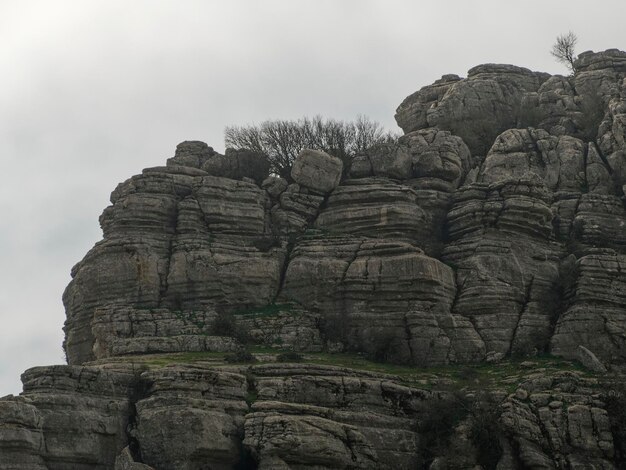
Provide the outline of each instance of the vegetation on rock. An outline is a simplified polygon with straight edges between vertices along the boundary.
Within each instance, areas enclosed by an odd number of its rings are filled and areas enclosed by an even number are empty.
[[[350,167],[351,158],[364,152],[376,144],[395,141],[397,136],[385,131],[380,124],[364,116],[358,116],[354,122],[348,122],[316,116],[312,118],[305,117],[297,120],[268,120],[257,125],[233,126],[225,128],[225,145],[232,148],[253,151],[266,156],[270,163],[272,172],[290,181],[293,162],[301,151],[308,148],[320,149],[341,159],[346,169]]]
[[[576,71],[575,62],[576,57],[575,50],[575,46],[578,40],[577,36],[571,31],[566,34],[558,35],[555,43],[554,43],[550,52],[553,57],[558,61],[565,64],[569,68],[572,73]]]

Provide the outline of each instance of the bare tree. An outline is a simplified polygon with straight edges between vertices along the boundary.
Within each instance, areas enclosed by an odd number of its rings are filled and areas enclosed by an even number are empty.
[[[552,47],[551,54],[553,56],[560,62],[565,64],[569,68],[572,73],[576,71],[575,68],[574,62],[576,58],[574,51],[575,46],[578,40],[577,36],[571,31],[566,34],[559,35],[555,43]]]
[[[298,120],[267,120],[258,125],[240,126],[230,126],[225,128],[225,146],[237,149],[247,149],[266,155],[270,163],[272,172],[290,181],[291,165],[302,149],[307,148],[323,150],[341,159],[344,163],[344,169],[348,170],[352,158],[375,144],[396,141],[398,136],[384,130],[380,124],[363,116],[358,116],[354,122],[338,121],[317,116],[312,118],[302,118]]]

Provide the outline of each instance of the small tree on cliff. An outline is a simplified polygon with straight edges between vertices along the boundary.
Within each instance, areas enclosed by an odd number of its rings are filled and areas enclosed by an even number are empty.
[[[559,35],[556,40],[555,44],[553,44],[551,51],[551,55],[555,57],[560,62],[565,64],[572,73],[576,72],[574,63],[576,56],[574,51],[578,38],[574,33],[570,31],[566,34]]]
[[[305,117],[297,120],[267,120],[258,125],[240,126],[230,126],[225,128],[225,146],[237,149],[247,149],[267,155],[273,173],[290,180],[291,166],[300,151],[306,148],[319,149],[339,158],[344,162],[344,170],[348,170],[352,158],[375,144],[394,141],[398,137],[385,131],[380,124],[364,116],[358,116],[354,122],[338,121],[317,116],[312,118]]]

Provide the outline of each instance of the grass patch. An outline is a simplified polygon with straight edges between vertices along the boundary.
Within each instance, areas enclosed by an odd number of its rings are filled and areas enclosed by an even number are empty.
[[[237,311],[232,314],[238,316],[261,318],[262,317],[267,317],[276,316],[280,313],[290,313],[290,314],[294,312],[294,306],[291,304],[277,304],[273,303],[261,307],[257,307],[249,309]]]
[[[133,356],[133,362],[137,359],[144,359],[146,360],[136,361],[144,363],[150,367],[162,367],[174,364],[179,364],[201,362],[211,361],[212,362],[221,361],[224,356],[224,352],[187,352],[183,353],[159,354],[152,355],[140,356],[139,357]]]
[[[448,387],[474,389],[500,389],[512,393],[525,377],[539,371],[547,373],[568,371],[577,373],[584,377],[596,377],[596,375],[583,368],[579,363],[548,355],[525,359],[508,359],[495,364],[483,363],[467,365],[451,365],[432,367],[418,367],[407,365],[398,365],[371,361],[362,355],[351,353],[303,353],[301,362],[306,363],[339,367],[395,376],[400,384],[423,389],[439,389]],[[232,362],[226,361],[224,352],[188,352],[180,353],[130,356],[117,359],[126,362],[133,362],[139,365],[144,364],[153,369],[175,364],[192,364],[202,362],[207,362],[216,367],[238,364],[249,363],[249,358]],[[248,348],[249,353],[257,356],[257,364],[280,362],[281,357],[294,352],[288,350],[257,346]]]
[[[252,363],[257,362],[256,357],[247,349],[243,348],[228,354],[224,357],[224,361],[231,364],[235,364]]]
[[[297,352],[293,351],[289,351],[278,354],[276,357],[277,362],[282,362],[286,363],[291,362],[301,362],[305,361],[303,355]]]

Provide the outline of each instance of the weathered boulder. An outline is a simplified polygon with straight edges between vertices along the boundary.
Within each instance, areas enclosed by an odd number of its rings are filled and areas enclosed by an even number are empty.
[[[410,179],[413,174],[412,161],[408,146],[399,143],[386,143],[376,145],[369,149],[365,155],[358,157],[353,163],[350,170],[350,174],[352,178],[359,178],[373,176],[383,177],[402,180]]]
[[[167,166],[186,166],[200,169],[207,160],[216,154],[212,147],[209,147],[206,143],[199,141],[185,141],[177,145],[176,149],[175,156],[167,160]]]
[[[442,131],[435,128],[429,128],[409,133],[400,138],[399,142],[406,145],[411,156],[412,172],[412,185],[417,189],[430,189],[448,192],[453,192],[460,184],[466,175],[478,162],[473,160],[468,147],[460,137],[453,135],[446,131]]]
[[[585,347],[579,344],[578,351],[578,358],[582,365],[588,369],[594,372],[599,373],[606,373],[607,371],[606,367],[602,363],[595,355],[595,354]]]
[[[549,78],[542,84],[536,92],[526,92],[522,98],[517,119],[517,127],[525,128],[529,127],[548,129],[552,135],[576,134],[577,129],[575,118],[579,112],[580,100],[577,96],[573,81],[568,77],[557,75]]]
[[[430,127],[428,120],[428,110],[436,106],[440,102],[451,87],[462,80],[458,75],[450,74],[442,75],[441,79],[435,81],[432,85],[428,85],[423,87],[406,98],[397,109],[395,118],[401,128],[406,132],[410,132],[420,129]]]
[[[615,49],[610,49],[600,52],[586,51],[579,54],[574,64],[576,69],[576,73],[574,79],[577,91],[581,94],[593,93],[602,97],[606,97],[619,95],[619,89],[621,82],[626,76],[626,52]]]
[[[557,196],[565,192],[582,192],[588,184],[585,173],[586,169],[585,163],[588,149],[579,139],[567,136],[555,137],[540,129],[510,129],[498,136],[485,160],[477,181],[490,182],[530,178],[534,175],[539,178],[549,191]]]
[[[295,182],[320,194],[326,194],[332,191],[339,183],[343,168],[343,162],[338,158],[330,155],[325,152],[317,150],[305,149],[298,156],[293,163],[291,175]]]
[[[270,196],[275,199],[279,197],[281,193],[285,191],[288,187],[288,183],[285,179],[278,177],[274,176],[270,176],[263,181],[261,187],[267,191]]]
[[[548,78],[547,74],[532,72],[527,69],[510,65],[486,64],[474,67],[469,71],[466,79],[444,80],[436,89],[441,90],[447,84],[444,94],[433,96],[433,88],[427,87],[406,98],[396,111],[396,120],[405,133],[428,127],[437,127],[443,130],[448,130],[462,138],[474,155],[485,155],[496,136],[504,130],[515,126],[518,111],[524,93],[537,91],[542,82]]]

